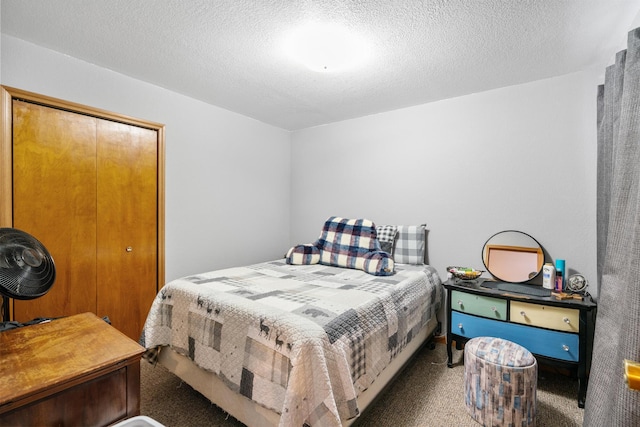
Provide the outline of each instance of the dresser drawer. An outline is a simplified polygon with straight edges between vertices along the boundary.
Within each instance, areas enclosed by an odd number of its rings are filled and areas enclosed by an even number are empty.
[[[467,293],[457,291],[453,291],[450,304],[452,309],[457,311],[499,320],[506,321],[507,317],[507,301],[503,299],[489,297]]]
[[[469,315],[462,313],[452,312],[451,333],[468,338],[482,336],[499,337],[517,343],[535,354],[562,360],[574,362],[579,362],[579,335],[571,333],[555,331],[499,321]]]
[[[529,325],[562,331],[579,333],[579,309],[574,309],[515,301],[511,301],[509,321]]]

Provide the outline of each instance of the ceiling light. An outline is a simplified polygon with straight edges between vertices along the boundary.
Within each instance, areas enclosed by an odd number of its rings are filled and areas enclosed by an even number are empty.
[[[313,71],[322,72],[335,72],[352,68],[364,62],[368,55],[368,45],[363,39],[346,28],[335,24],[310,24],[299,28],[291,33],[286,44],[287,54]]]

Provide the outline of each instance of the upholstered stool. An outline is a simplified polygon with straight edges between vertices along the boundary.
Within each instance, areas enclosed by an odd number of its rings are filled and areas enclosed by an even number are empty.
[[[490,337],[478,337],[470,340],[466,343],[464,350],[465,384],[465,401],[467,410],[473,419],[485,426],[535,426],[537,379],[537,362],[534,356],[525,348],[508,340]]]

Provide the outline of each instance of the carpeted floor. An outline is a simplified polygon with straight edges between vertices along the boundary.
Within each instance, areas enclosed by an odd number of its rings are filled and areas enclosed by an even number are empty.
[[[448,426],[475,427],[479,426],[466,412],[464,401],[463,370],[462,360],[463,352],[454,350],[454,368],[446,368],[446,345],[437,343],[435,350],[423,348],[407,368],[374,404],[358,420],[357,426],[374,426],[437,427]],[[225,413],[161,366],[153,366],[142,360],[141,379],[141,414],[148,416],[168,427],[177,426],[214,426],[235,427],[243,425]],[[582,426],[583,410],[577,407],[577,396],[578,384],[576,380],[545,370],[539,370],[537,390],[537,409],[536,426],[542,427]]]

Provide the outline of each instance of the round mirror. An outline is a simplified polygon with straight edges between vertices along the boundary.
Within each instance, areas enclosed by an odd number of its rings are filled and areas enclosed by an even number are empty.
[[[515,283],[520,283],[525,282],[534,278],[541,272],[544,262],[544,254],[541,246],[534,238],[527,234],[519,231],[508,230],[497,233],[488,239],[483,248],[482,258],[487,271],[498,280]]]

